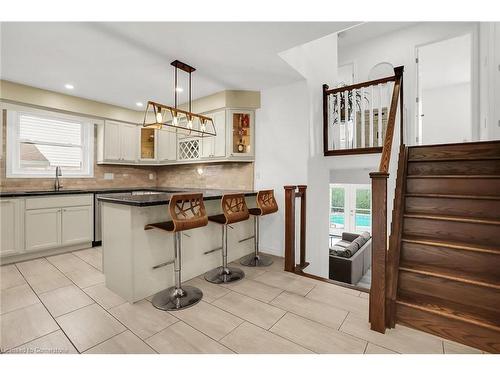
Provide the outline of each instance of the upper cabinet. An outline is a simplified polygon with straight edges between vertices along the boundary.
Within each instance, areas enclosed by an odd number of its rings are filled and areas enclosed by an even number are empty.
[[[137,131],[138,127],[135,125],[112,121],[105,121],[104,124],[98,125],[97,150],[97,162],[103,164],[108,162],[115,163],[135,163],[137,160]]]
[[[228,110],[227,116],[229,120],[230,127],[229,142],[230,156],[234,158],[253,158],[254,154],[254,112],[245,110]]]
[[[113,121],[107,121],[103,124],[98,125],[97,152],[97,164],[106,164],[161,165],[200,162],[231,161],[254,161],[254,110],[222,109],[215,111],[207,112],[203,114],[213,119],[216,135],[214,136],[196,137],[177,134],[177,130],[170,128],[164,128],[160,130]]]

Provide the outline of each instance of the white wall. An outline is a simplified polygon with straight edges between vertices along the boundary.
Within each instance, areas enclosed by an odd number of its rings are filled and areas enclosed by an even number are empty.
[[[416,131],[416,108],[415,104],[416,92],[416,66],[415,62],[417,46],[468,33],[473,33],[473,47],[477,56],[478,44],[479,24],[471,22],[431,22],[427,23],[420,23],[416,25],[398,30],[373,38],[367,37],[363,42],[352,45],[339,45],[339,65],[351,62],[355,62],[355,80],[359,82],[366,81],[371,68],[381,62],[388,62],[395,66],[404,65],[404,99],[406,110],[406,137],[405,142],[410,145],[415,143]],[[473,88],[477,94],[472,96],[478,101],[478,58],[473,65],[473,73],[476,77]],[[479,139],[479,113],[473,113],[476,129],[475,138]],[[356,32],[355,27],[347,32]]]
[[[471,141],[472,136],[470,124],[471,113],[470,112],[470,83],[464,83],[443,87],[435,87],[422,90],[423,106],[422,110],[424,114],[422,134],[423,144],[433,144],[463,142]]]
[[[305,80],[291,84],[261,91],[261,108],[256,111],[256,146],[257,152],[254,166],[255,176],[255,189],[274,189],[279,209],[279,213],[262,217],[260,229],[260,244],[262,250],[279,256],[284,256],[284,185],[307,184],[308,130],[309,105],[307,86]]]

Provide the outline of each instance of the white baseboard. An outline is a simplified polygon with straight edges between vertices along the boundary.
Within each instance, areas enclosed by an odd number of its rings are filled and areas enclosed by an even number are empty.
[[[260,246],[260,251],[267,254],[273,255],[279,257],[284,257],[284,252],[282,249],[278,250],[263,246]]]
[[[58,248],[49,249],[40,251],[32,252],[26,252],[6,257],[2,257],[0,260],[0,264],[3,265],[34,259],[49,256],[70,252],[83,249],[92,248],[92,242],[88,242],[90,243],[85,243],[74,245]]]

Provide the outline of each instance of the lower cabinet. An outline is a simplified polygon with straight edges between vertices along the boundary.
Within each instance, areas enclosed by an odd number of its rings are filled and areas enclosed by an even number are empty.
[[[25,216],[25,235],[26,251],[36,251],[59,246],[61,242],[61,208],[49,208],[47,209],[41,209],[27,210]]]
[[[0,199],[1,228],[0,247],[0,257],[4,258],[64,247],[74,245],[90,243],[93,239],[93,194],[71,195],[65,195],[59,196],[47,196],[28,198],[14,198]]]
[[[63,245],[70,245],[79,243],[92,241],[93,237],[93,211],[92,206],[81,206],[79,207],[73,207],[63,208],[61,215],[62,220],[61,243]]]
[[[2,199],[0,202],[0,257],[15,255],[24,250],[24,231],[23,227],[24,219],[23,221],[24,209],[24,200],[20,199]]]

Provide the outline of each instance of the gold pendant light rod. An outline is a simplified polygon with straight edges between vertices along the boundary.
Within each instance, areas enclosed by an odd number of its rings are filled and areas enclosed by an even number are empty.
[[[174,80],[174,107],[169,106],[159,103],[153,101],[149,101],[146,107],[144,116],[143,127],[148,127],[157,129],[161,129],[164,127],[184,130],[190,136],[204,137],[205,136],[216,136],[216,130],[212,118],[198,114],[193,113],[191,110],[192,105],[191,94],[191,73],[197,69],[177,60],[170,64],[175,67]],[[188,110],[182,110],[177,108],[177,69],[181,69],[189,74],[189,91]],[[148,120],[148,115],[153,116],[153,121]],[[170,122],[165,119],[171,117]],[[211,131],[207,129],[210,124]],[[185,126],[181,123],[186,122]]]

